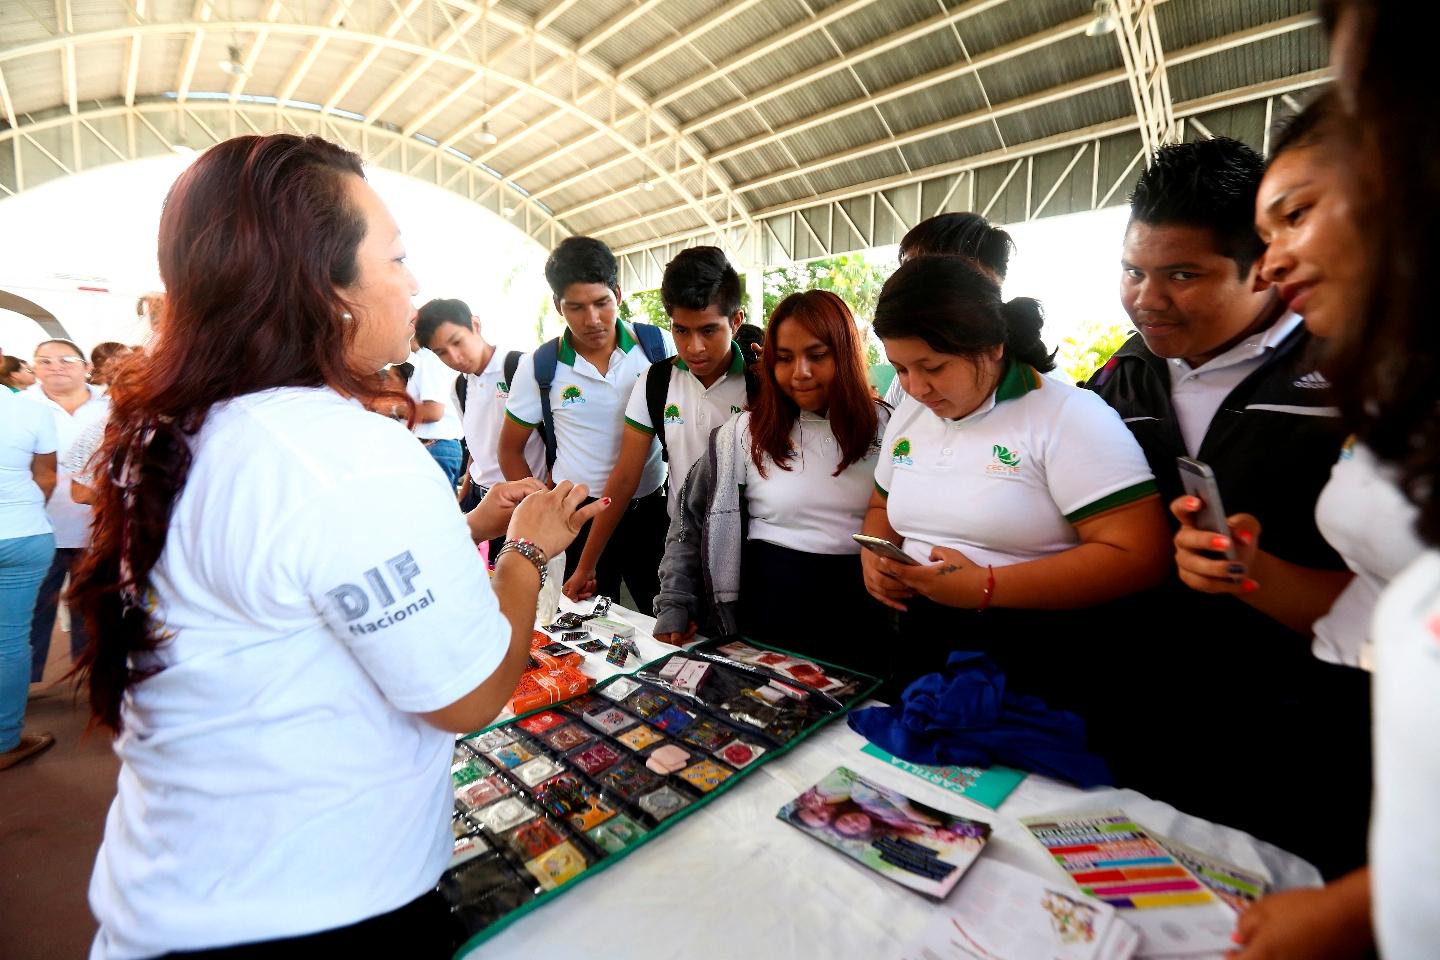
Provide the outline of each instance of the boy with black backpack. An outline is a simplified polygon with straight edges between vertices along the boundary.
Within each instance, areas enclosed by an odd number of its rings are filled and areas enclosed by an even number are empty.
[[[545,438],[546,458],[551,479],[585,485],[596,495],[604,488],[620,455],[625,409],[636,383],[653,363],[675,355],[670,335],[652,324],[620,322],[617,315],[620,298],[617,261],[606,245],[590,237],[568,237],[551,254],[544,269],[556,309],[568,325],[562,337],[548,341],[520,360],[512,382],[499,442],[499,464],[506,478],[514,481],[533,474],[524,456],[525,445],[538,427]],[[648,614],[658,587],[658,571],[668,519],[664,501],[665,465],[653,440],[634,488],[618,506],[617,547],[599,565],[595,577],[600,593],[615,597],[623,580],[641,612]],[[578,565],[591,526],[587,524],[566,553],[566,576],[569,580]]]
[[[416,325],[416,339],[422,347],[431,350],[444,364],[456,372],[452,398],[461,415],[467,464],[460,492],[460,507],[467,513],[479,504],[490,486],[505,479],[498,463],[498,441],[510,384],[523,351],[503,352],[484,338],[479,318],[473,315],[467,303],[458,299],[433,299],[419,309]],[[545,479],[544,444],[538,433],[525,448],[525,458],[536,478]]]
[[[711,432],[747,405],[758,383],[751,368],[756,357],[735,338],[744,320],[739,276],[718,247],[704,246],[684,250],[666,266],[661,285],[662,302],[670,318],[678,356],[652,364],[635,386],[625,412],[625,428],[618,459],[603,489],[613,504],[595,519],[573,569],[567,564],[566,595],[575,600],[604,591],[595,572],[605,564],[607,544],[623,549],[624,502],[634,495],[657,440],[669,469],[669,514],[673,516],[690,467],[705,453]]]

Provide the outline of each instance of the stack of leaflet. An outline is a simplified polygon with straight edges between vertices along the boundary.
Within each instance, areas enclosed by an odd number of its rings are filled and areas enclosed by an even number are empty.
[[[957,891],[936,914],[917,940],[908,945],[901,956],[907,960],[1129,960],[1139,946],[1139,933],[1122,920],[1114,907],[1056,885],[998,860],[980,859],[968,870]]]
[[[1185,956],[1223,952],[1231,948],[1236,914],[1154,836],[1121,811],[1027,818],[1020,822],[1040,842],[1084,894],[1120,910],[1121,915],[1141,933],[1140,955]]]

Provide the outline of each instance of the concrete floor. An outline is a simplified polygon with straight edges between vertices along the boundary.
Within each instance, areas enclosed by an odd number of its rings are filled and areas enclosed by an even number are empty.
[[[87,886],[119,768],[106,732],[85,733],[89,715],[87,702],[77,702],[68,685],[61,685],[30,700],[25,717],[26,731],[50,731],[58,742],[47,752],[0,773],[0,955],[6,960],[68,960],[86,957],[96,926],[86,901]],[[57,628],[43,684],[57,682],[69,668],[69,637]]]

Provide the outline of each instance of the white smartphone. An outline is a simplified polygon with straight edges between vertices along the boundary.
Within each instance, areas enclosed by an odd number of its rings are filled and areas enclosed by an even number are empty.
[[[1231,545],[1222,551],[1227,558],[1233,561],[1237,558],[1217,483],[1213,472],[1207,464],[1195,459],[1181,456],[1176,458],[1183,487],[1187,494],[1201,500],[1201,508],[1196,514],[1196,524],[1198,528],[1224,536],[1231,540]]]
[[[890,541],[875,537],[859,534],[852,534],[853,539],[863,547],[885,558],[908,565],[920,565],[919,561],[916,560]]]

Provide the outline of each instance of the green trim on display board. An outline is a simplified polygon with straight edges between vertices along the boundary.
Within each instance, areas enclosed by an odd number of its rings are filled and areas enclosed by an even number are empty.
[[[636,841],[588,866],[576,877],[551,890],[544,891],[525,904],[499,918],[471,936],[455,953],[456,960],[463,957],[525,916],[592,876],[599,874],[724,794],[752,772],[772,760],[785,755],[821,727],[843,716],[872,693],[880,684],[879,679],[856,670],[738,637],[707,641],[689,649],[679,649],[644,665],[634,673],[613,676],[595,685],[587,694],[595,694],[619,680],[636,680],[636,674],[658,668],[674,657],[697,657],[796,686],[806,687],[838,704],[840,708],[797,732],[788,742],[771,749],[767,747],[761,755],[681,810],[663,819]],[[756,665],[730,659],[713,652],[717,646],[737,641],[760,650],[769,651],[837,670],[860,682],[860,687],[843,701],[794,679]],[[514,726],[528,717],[560,706],[573,697],[488,726],[459,739],[468,741],[492,730]],[[757,728],[756,738],[768,741],[770,736]],[[720,713],[706,705],[708,712]],[[623,701],[610,701],[620,707]],[[730,720],[738,728],[744,725]]]

